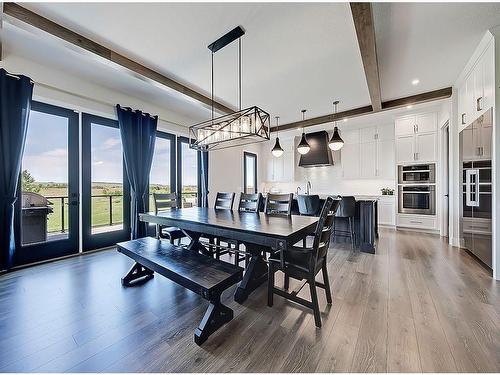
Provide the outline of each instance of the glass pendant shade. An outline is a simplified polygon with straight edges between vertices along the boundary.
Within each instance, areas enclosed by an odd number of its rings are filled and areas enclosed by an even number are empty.
[[[343,147],[344,143],[344,142],[340,136],[340,135],[336,126],[334,129],[334,132],[328,144],[330,149],[334,151],[338,151],[339,150]]]
[[[280,157],[283,153],[284,151],[281,146],[279,142],[279,138],[277,136],[275,144],[271,152],[274,157]]]
[[[297,145],[297,150],[301,155],[305,155],[306,154],[310,151],[310,146],[307,141],[306,138],[305,133],[302,133],[302,137],[300,142],[298,146]]]

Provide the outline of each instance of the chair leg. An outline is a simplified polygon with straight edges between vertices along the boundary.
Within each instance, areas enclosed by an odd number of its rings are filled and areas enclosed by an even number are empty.
[[[169,236],[169,240],[170,244],[174,244],[174,241],[172,236]]]
[[[313,275],[308,280],[310,287],[311,300],[312,304],[315,322],[316,327],[321,328],[321,319],[318,300],[316,287],[314,275]]]
[[[272,264],[269,264],[268,271],[268,306],[271,307],[273,306],[273,297],[274,291],[273,293],[274,285],[274,268]]]
[[[350,236],[352,249],[354,249],[354,235],[352,219],[353,218],[349,217],[349,224]]]
[[[323,280],[325,287],[325,291],[327,302],[328,304],[332,304],[332,300],[331,291],[330,287],[328,274],[327,267],[326,258],[323,262],[322,269]]]
[[[307,237],[304,237],[303,240],[303,248],[306,248],[307,246]]]
[[[217,238],[215,241],[215,246],[216,244],[215,251],[215,255],[216,259],[220,260],[220,240]],[[214,244],[214,239],[212,238],[208,241],[212,244]]]
[[[287,290],[289,289],[290,278],[289,277],[286,273],[284,276],[284,289]]]

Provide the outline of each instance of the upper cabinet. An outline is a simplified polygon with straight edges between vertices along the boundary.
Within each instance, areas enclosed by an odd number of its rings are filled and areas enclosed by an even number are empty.
[[[266,176],[265,174],[266,181],[273,182],[290,182],[294,180],[295,161],[293,144],[293,140],[289,139],[280,139],[280,143],[285,152],[279,157],[275,157],[271,155],[271,151],[266,149],[264,152],[268,152],[266,171]]]
[[[457,85],[458,97],[458,123],[462,130],[483,114],[494,105],[494,86],[495,82],[494,77],[494,43],[489,43],[472,67],[465,75],[465,78]]]
[[[341,151],[341,157],[344,179],[395,179],[394,148],[394,130],[392,126],[384,126],[374,126],[365,128],[343,131],[341,135],[345,143]]]
[[[396,145],[396,159],[397,163],[417,162],[433,162],[437,160],[437,114],[433,112],[406,116],[396,119],[395,123]]]

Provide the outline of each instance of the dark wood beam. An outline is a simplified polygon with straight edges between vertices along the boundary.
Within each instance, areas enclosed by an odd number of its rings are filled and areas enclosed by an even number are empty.
[[[382,109],[382,104],[380,84],[375,35],[373,15],[371,3],[350,3],[351,11],[356,31],[358,43],[360,50],[372,106],[375,111]]]
[[[419,94],[401,98],[386,101],[382,103],[382,109],[378,111],[373,110],[372,106],[366,106],[348,110],[334,114],[330,114],[309,119],[281,125],[279,127],[280,131],[313,126],[331,122],[335,120],[339,121],[345,118],[351,118],[399,108],[410,105],[415,105],[448,98],[452,96],[452,88],[450,87],[445,88]],[[271,132],[276,131],[276,127],[272,127]]]
[[[76,46],[121,68],[124,68],[135,76],[169,90],[173,90],[186,96],[208,107],[211,107],[211,98],[172,79],[106,47],[90,39],[33,12],[15,3],[7,2],[3,4],[4,19],[9,21],[9,17],[29,25],[61,39],[72,46]],[[214,100],[214,107],[218,112],[227,113],[233,112],[236,110]]]

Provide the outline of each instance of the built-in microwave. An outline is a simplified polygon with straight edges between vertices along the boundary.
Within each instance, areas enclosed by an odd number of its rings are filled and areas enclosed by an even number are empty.
[[[436,211],[435,206],[435,185],[398,185],[399,213],[408,214],[413,214],[434,215]]]
[[[421,164],[417,165],[400,165],[398,168],[398,183],[401,184],[431,184],[435,183],[435,164]]]

